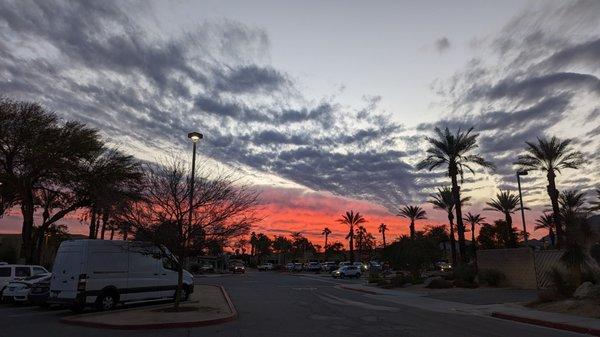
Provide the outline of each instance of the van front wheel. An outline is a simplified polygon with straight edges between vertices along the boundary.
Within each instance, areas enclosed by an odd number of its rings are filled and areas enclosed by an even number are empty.
[[[112,292],[104,292],[96,301],[96,306],[98,310],[106,311],[114,309],[117,303],[118,299],[116,294]]]

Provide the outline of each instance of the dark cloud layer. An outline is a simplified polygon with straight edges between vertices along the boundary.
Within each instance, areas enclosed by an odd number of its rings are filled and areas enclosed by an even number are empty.
[[[145,146],[164,148],[185,146],[185,135],[192,129],[199,129],[206,135],[202,152],[219,161],[234,165],[244,165],[259,171],[274,174],[314,189],[328,191],[345,196],[365,198],[389,205],[411,198],[416,192],[412,170],[405,162],[406,154],[397,150],[401,127],[377,112],[376,102],[365,102],[365,107],[357,111],[341,106],[330,98],[315,102],[302,96],[289,76],[264,62],[270,44],[264,31],[247,27],[237,22],[225,21],[199,24],[196,31],[169,37],[155,35],[141,23],[140,17],[149,18],[152,9],[114,1],[14,1],[0,1],[0,89],[3,95],[39,101],[65,117],[78,119],[101,129],[112,141],[134,147]]]

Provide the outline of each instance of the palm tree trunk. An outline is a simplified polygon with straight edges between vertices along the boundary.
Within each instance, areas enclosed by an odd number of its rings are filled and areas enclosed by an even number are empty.
[[[90,219],[89,230],[89,234],[88,238],[90,239],[94,239],[96,237],[94,237],[96,230],[95,231],[96,217],[96,212],[95,208],[92,207],[90,211]]]
[[[353,227],[351,227],[350,232],[349,239],[350,257],[350,262],[354,263],[354,245],[353,238],[354,234],[353,231]]]
[[[464,231],[464,226],[462,218],[462,212],[460,200],[460,188],[457,181],[457,171],[455,166],[453,171],[452,167],[450,169],[452,184],[452,193],[453,197],[457,223],[458,241],[461,260],[463,262],[467,262],[466,249],[466,245]]]
[[[383,246],[386,247],[386,241],[385,234],[385,230],[383,230],[382,233],[383,242]]]
[[[555,174],[553,170],[549,170],[547,175],[548,181],[547,191],[551,200],[552,205],[553,215],[556,232],[556,248],[561,249],[563,242],[563,232],[562,223],[560,215],[560,211],[558,199],[559,199],[559,192],[556,188],[555,181]]]
[[[110,232],[110,240],[113,240],[115,231],[114,227],[115,226],[111,227]]]
[[[415,230],[414,219],[411,219],[410,228],[410,237],[413,241],[415,238]]]
[[[475,235],[475,223],[471,223],[472,248],[474,263],[475,261],[474,265],[477,271],[478,266],[477,265],[477,247]]]
[[[454,234],[454,224],[453,217],[452,213],[448,213],[448,217],[450,229],[450,237],[451,253],[452,263],[453,267],[455,267],[457,262],[457,258],[456,245]]]
[[[552,244],[550,245],[554,247],[556,243],[556,239],[554,231],[553,231],[551,227],[549,230],[549,238],[551,243]]]
[[[328,243],[328,234],[325,234],[325,250],[327,249]]]

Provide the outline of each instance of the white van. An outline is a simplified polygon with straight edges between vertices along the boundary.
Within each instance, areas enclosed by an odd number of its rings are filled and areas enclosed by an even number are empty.
[[[61,243],[55,258],[50,286],[50,294],[49,303],[61,303],[70,305],[74,311],[80,311],[86,306],[91,305],[101,310],[109,310],[114,308],[117,303],[135,302],[168,298],[174,298],[178,279],[176,267],[172,265],[171,260],[155,246],[149,243],[130,241],[93,240],[69,240]],[[188,272],[184,270],[183,281],[184,286],[182,298],[187,298],[193,291],[193,276]]]

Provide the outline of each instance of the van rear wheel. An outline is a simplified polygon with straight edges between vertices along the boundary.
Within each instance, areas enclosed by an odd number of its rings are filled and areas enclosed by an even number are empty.
[[[116,305],[118,300],[118,295],[113,292],[104,292],[102,295],[97,298],[96,303],[96,307],[98,310],[107,311],[114,309]]]

